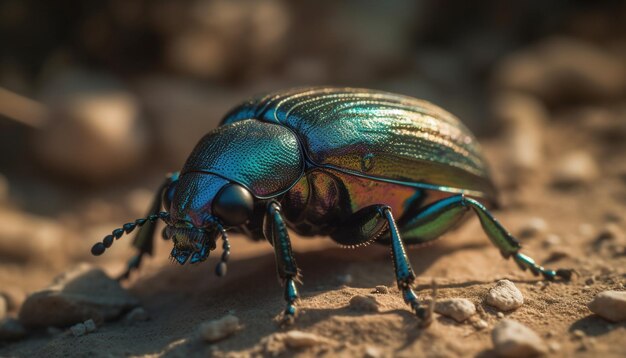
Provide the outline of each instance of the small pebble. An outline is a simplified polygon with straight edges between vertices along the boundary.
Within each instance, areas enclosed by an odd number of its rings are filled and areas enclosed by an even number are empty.
[[[74,337],[79,337],[84,335],[87,333],[87,329],[86,327],[83,323],[79,323],[70,327],[70,329]]]
[[[0,321],[0,341],[13,341],[18,340],[26,336],[26,331],[22,324],[18,320],[11,318],[6,318]]]
[[[130,311],[126,316],[126,321],[129,322],[147,321],[149,319],[149,315],[148,314],[143,307],[138,307]]]
[[[388,294],[389,292],[389,290],[387,286],[383,285],[379,285],[375,287],[375,293],[384,294]]]
[[[593,225],[592,225],[588,223],[584,223],[579,225],[579,233],[585,238],[590,238],[593,234],[595,230]]]
[[[585,283],[587,285],[591,285],[595,283],[595,279],[592,277],[591,277],[587,279],[586,278]]]
[[[561,345],[557,342],[550,342],[548,345],[548,349],[553,353],[557,352],[561,350]]]
[[[538,236],[544,234],[548,227],[547,223],[543,218],[535,217],[530,219],[529,219],[527,223],[520,229],[519,234],[520,238],[529,238]]]
[[[514,284],[514,283],[508,280],[499,280],[493,288],[490,289],[485,301],[490,305],[491,305],[504,311],[509,311],[518,308],[523,305],[524,299],[522,294]]]
[[[283,337],[283,340],[286,345],[292,348],[302,348],[315,346],[328,343],[330,342],[330,340],[315,334],[296,330],[292,330],[285,333]]]
[[[476,313],[476,308],[474,304],[470,301],[466,299],[458,298],[451,298],[453,299],[438,300],[435,304],[435,312],[454,319],[458,322],[463,322]]]
[[[587,151],[576,151],[566,155],[556,162],[557,164],[553,172],[553,180],[556,185],[565,187],[590,183],[599,176],[599,170],[595,160]]]
[[[481,319],[475,320],[472,324],[475,329],[480,330],[488,328],[488,324],[485,320]]]
[[[89,319],[84,322],[84,325],[87,333],[95,332],[97,329],[97,328],[96,324],[93,319]]]
[[[198,330],[200,335],[205,341],[210,342],[215,342],[225,338],[233,334],[241,329],[238,318],[232,315],[228,315],[219,319],[206,322],[201,324]]]
[[[498,318],[504,318],[504,316],[503,312],[498,312],[497,315]]]
[[[595,298],[588,304],[590,310],[603,318],[612,322],[619,322],[626,321],[626,291],[604,291],[597,294]]]
[[[365,349],[364,356],[367,358],[377,358],[382,356],[381,352],[378,348],[370,346],[367,346]]]
[[[562,242],[561,237],[555,234],[550,234],[548,235],[547,235],[544,241],[544,246],[549,247],[557,246],[561,244]]]
[[[581,330],[577,329],[572,332],[575,338],[581,339],[585,337],[585,333]]]
[[[498,323],[492,332],[492,339],[496,353],[500,356],[505,357],[531,357],[547,353],[547,348],[544,342],[533,330],[518,322],[510,319],[505,319]]]
[[[375,298],[376,297],[360,295],[356,295],[351,298],[349,302],[350,308],[360,311],[371,312],[379,312],[379,305]]]
[[[8,309],[8,303],[4,296],[0,295],[0,320],[4,319],[6,316]]]

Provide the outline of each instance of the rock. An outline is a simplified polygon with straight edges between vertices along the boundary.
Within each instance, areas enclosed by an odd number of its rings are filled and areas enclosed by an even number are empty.
[[[522,294],[514,284],[514,283],[508,280],[501,280],[496,283],[496,286],[490,289],[486,299],[486,303],[504,311],[509,311],[518,308],[523,305],[524,299]]]
[[[595,160],[587,151],[576,151],[566,155],[559,160],[553,170],[552,176],[554,184],[558,186],[565,187],[591,183],[594,180],[599,176],[599,170]]]
[[[82,323],[78,323],[78,324],[71,326],[70,329],[71,333],[75,336],[73,337],[79,337],[84,335],[87,333],[87,329],[85,325]]]
[[[143,307],[138,307],[136,308],[135,308],[126,315],[126,321],[131,322],[146,321],[150,318],[148,314]]]
[[[35,155],[43,166],[59,175],[94,184],[101,183],[129,172],[142,160],[149,144],[148,132],[140,117],[140,109],[137,100],[122,84],[109,76],[87,72],[76,71],[62,74],[50,81],[43,94],[44,102],[49,106],[49,115],[42,129],[33,133],[32,144]]]
[[[242,329],[242,328],[237,317],[233,315],[228,315],[219,319],[206,322],[200,325],[198,329],[199,334],[205,341],[210,342],[215,342],[223,339],[229,336]]]
[[[492,332],[492,339],[496,353],[500,356],[505,357],[533,357],[547,353],[547,347],[541,338],[531,329],[516,321],[508,319],[505,319],[498,323]]]
[[[380,349],[370,346],[368,346],[365,348],[364,357],[369,358],[378,358],[382,356]]]
[[[2,225],[0,225],[0,256],[13,261],[22,262],[36,262],[45,266],[54,267],[58,267],[63,265],[65,261],[62,253],[66,248],[68,236],[73,234],[66,232],[63,226],[56,222],[45,218],[29,214],[7,208],[0,208],[0,217],[2,217]],[[3,292],[8,292],[8,288],[3,288]]]
[[[435,312],[454,319],[458,322],[462,322],[464,321],[476,313],[476,308],[474,304],[470,301],[466,299],[456,298],[451,298],[453,299],[437,300],[435,304]]]
[[[86,329],[86,332],[89,333],[95,332],[97,329],[96,323],[91,319],[87,320],[83,323]]]
[[[472,324],[475,329],[480,330],[488,328],[489,325],[488,324],[485,320],[481,319],[480,319],[473,321]]]
[[[82,264],[56,278],[51,286],[41,291],[36,292],[27,297],[19,314],[20,322],[29,327],[46,327],[50,326],[63,327],[93,319],[96,323],[116,318],[125,311],[138,305],[138,301],[122,288],[117,281],[110,278],[101,270],[87,264]]]
[[[388,294],[389,292],[389,288],[387,286],[383,285],[377,285],[375,288],[375,293],[382,294]]]
[[[281,337],[284,343],[288,346],[292,348],[303,348],[315,346],[329,343],[332,341],[316,334],[296,330],[292,330],[287,332]]]
[[[494,101],[493,116],[504,126],[506,147],[506,162],[510,171],[509,180],[514,184],[518,185],[534,178],[536,171],[542,166],[544,154],[544,146],[543,135],[548,116],[547,110],[541,102],[530,96],[519,93],[509,93],[498,96]]]
[[[604,291],[597,294],[594,298],[588,305],[589,309],[593,312],[607,320],[614,322],[619,322],[626,321],[626,291]]]
[[[618,97],[626,86],[626,78],[625,69],[621,60],[595,46],[569,38],[553,38],[544,41],[523,51],[517,52],[505,59],[495,71],[494,82],[497,91],[508,90],[514,90],[532,94],[548,102],[555,103],[573,100],[582,100],[612,98]]]
[[[0,320],[3,320],[6,316],[8,309],[8,303],[4,296],[0,295]]]
[[[379,305],[375,297],[369,296],[359,295],[355,295],[350,299],[349,304],[350,308],[358,311],[371,312],[379,312]]]
[[[12,318],[7,318],[0,320],[0,341],[13,341],[18,340],[26,336],[26,331],[22,324],[18,321]]]
[[[547,231],[548,225],[546,221],[542,218],[537,217],[533,217],[528,220],[519,230],[519,238],[527,238],[534,237],[542,235]]]

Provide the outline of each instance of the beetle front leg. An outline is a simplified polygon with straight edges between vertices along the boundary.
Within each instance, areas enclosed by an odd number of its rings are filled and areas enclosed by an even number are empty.
[[[264,234],[266,238],[274,248],[278,275],[285,290],[284,297],[287,304],[282,316],[282,324],[292,324],[297,313],[296,305],[299,298],[299,294],[295,283],[300,283],[299,272],[292,250],[291,244],[287,228],[281,213],[281,207],[277,202],[273,201],[268,204],[263,227]]]

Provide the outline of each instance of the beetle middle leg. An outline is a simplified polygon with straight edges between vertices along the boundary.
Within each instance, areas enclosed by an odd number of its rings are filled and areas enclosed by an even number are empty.
[[[413,239],[419,243],[433,240],[456,225],[467,211],[472,209],[478,216],[484,231],[495,246],[499,248],[503,257],[508,258],[512,256],[516,263],[524,270],[528,269],[536,275],[540,274],[551,280],[559,277],[570,280],[573,271],[565,269],[550,270],[536,264],[532,258],[520,253],[521,245],[492,215],[482,204],[475,200],[461,195],[456,195],[435,202],[425,207],[403,225],[401,232],[409,244]]]
[[[289,324],[293,323],[297,312],[296,304],[299,299],[299,294],[295,283],[300,283],[299,272],[292,250],[289,236],[285,222],[281,213],[281,207],[277,202],[271,201],[268,205],[264,220],[263,227],[264,234],[266,238],[274,248],[278,275],[284,288],[284,298],[287,304],[282,316],[282,324]]]
[[[361,246],[376,240],[383,234],[387,232],[389,233],[392,258],[394,265],[394,270],[398,287],[402,291],[402,295],[406,303],[409,304],[416,314],[422,321],[423,326],[428,325],[431,321],[432,311],[421,306],[412,286],[416,278],[408,258],[397,226],[389,207],[385,205],[373,205],[362,209],[351,215],[331,236],[333,240],[344,246]]]

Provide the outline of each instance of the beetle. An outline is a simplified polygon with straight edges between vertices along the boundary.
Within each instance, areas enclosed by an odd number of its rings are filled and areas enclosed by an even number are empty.
[[[141,226],[133,242],[138,252],[129,262],[122,279],[139,267],[143,256],[152,253],[155,224],[160,219],[167,223],[162,236],[173,241],[171,258],[179,264],[205,262],[221,236],[223,252],[215,272],[223,277],[230,254],[227,231],[241,232],[256,240],[267,240],[274,248],[278,275],[284,287],[285,310],[282,314],[284,322],[292,322],[297,312],[299,270],[292,251],[289,229],[303,236],[325,235],[344,247],[357,247],[376,242],[390,246],[396,281],[404,300],[422,322],[429,322],[432,313],[420,304],[413,288],[415,277],[404,246],[418,246],[435,239],[461,222],[470,209],[476,214],[487,236],[505,258],[512,258],[523,269],[551,280],[557,278],[570,279],[573,271],[565,269],[551,270],[540,266],[531,258],[520,252],[521,245],[494,217],[487,209],[497,205],[497,194],[478,142],[468,129],[452,114],[428,102],[405,96],[369,89],[320,87],[286,90],[250,99],[229,112],[219,126],[204,136],[195,147],[180,172],[170,175],[158,190],[148,217],[124,225],[93,246],[92,253],[99,256],[117,239]]]

